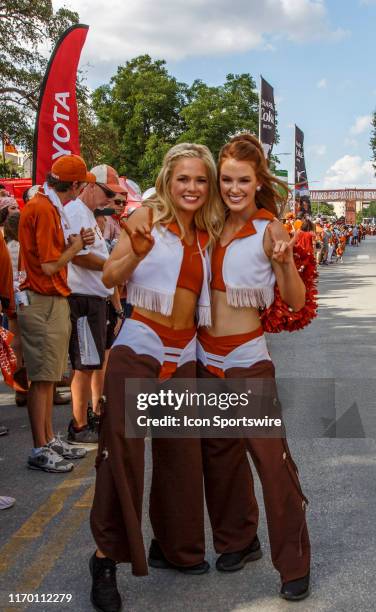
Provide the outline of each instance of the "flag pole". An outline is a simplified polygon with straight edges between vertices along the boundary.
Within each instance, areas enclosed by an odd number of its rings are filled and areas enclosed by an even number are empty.
[[[293,212],[295,216],[296,204],[296,124],[294,124],[294,130],[293,135],[294,141],[293,148],[294,152],[293,159]]]
[[[262,145],[261,140],[261,120],[262,108],[261,104],[262,88],[262,76],[260,73],[259,78],[259,141]]]

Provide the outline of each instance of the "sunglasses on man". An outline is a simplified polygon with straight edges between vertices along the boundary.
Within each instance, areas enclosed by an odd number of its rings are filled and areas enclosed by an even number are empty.
[[[110,199],[115,197],[116,195],[116,193],[109,189],[104,185],[100,183],[96,183],[97,186],[102,190],[106,197]]]

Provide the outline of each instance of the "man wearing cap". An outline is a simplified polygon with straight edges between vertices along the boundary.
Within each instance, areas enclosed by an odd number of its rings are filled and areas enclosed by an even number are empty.
[[[72,292],[69,298],[71,314],[72,331],[69,348],[69,353],[73,371],[71,388],[72,394],[73,420],[69,423],[68,438],[71,444],[94,443],[98,442],[98,431],[88,421],[88,403],[91,398],[92,375],[94,370],[101,370],[104,362],[106,346],[107,316],[107,306],[106,301],[113,293],[113,289],[109,289],[102,283],[102,270],[108,255],[107,245],[95,218],[94,211],[109,205],[118,194],[122,194],[126,191],[120,184],[116,171],[111,166],[101,165],[90,170],[96,177],[96,183],[87,185],[80,195],[66,206],[64,211],[72,228],[76,232],[83,226],[91,228],[95,235],[95,241],[90,247],[79,252],[68,266],[68,283]],[[122,313],[119,298],[116,307],[119,317]]]
[[[53,433],[52,416],[54,383],[60,380],[66,367],[71,324],[67,296],[71,293],[67,281],[67,264],[84,246],[92,243],[94,238],[92,230],[81,227],[75,236],[70,228],[63,207],[70,200],[76,198],[85,183],[95,183],[96,177],[88,172],[84,160],[77,155],[61,156],[53,165],[44,185],[22,210],[19,225],[19,238],[21,254],[27,276],[19,295],[18,316],[24,358],[30,384],[28,396],[28,410],[34,442],[34,447],[28,459],[28,467],[49,472],[66,473],[74,468],[71,460],[85,456],[86,450],[72,447]]]

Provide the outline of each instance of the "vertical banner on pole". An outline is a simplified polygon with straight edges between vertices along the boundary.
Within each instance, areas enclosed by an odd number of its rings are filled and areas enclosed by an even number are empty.
[[[259,135],[259,139],[264,151],[265,157],[269,160],[275,140],[275,108],[273,87],[261,76],[260,93],[260,104]]]
[[[74,154],[80,154],[78,117],[76,95],[76,87],[77,69],[82,48],[85,42],[89,26],[81,24],[77,24],[66,30],[57,43],[48,64],[41,88],[35,127],[33,151],[33,184],[42,184],[54,161],[61,155]]]
[[[295,213],[302,211],[311,214],[311,210],[310,195],[306,169],[304,151],[304,133],[295,124]]]

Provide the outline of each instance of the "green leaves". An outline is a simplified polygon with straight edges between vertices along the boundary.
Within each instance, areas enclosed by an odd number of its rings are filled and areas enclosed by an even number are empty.
[[[319,214],[325,216],[331,216],[335,215],[334,209],[334,205],[329,203],[324,202],[320,202],[319,204],[313,202],[311,206],[312,210],[312,214],[315,216]]]
[[[245,130],[258,133],[258,98],[253,78],[249,74],[227,75],[224,85],[210,86],[197,79],[191,86],[177,81],[167,70],[164,60],[153,61],[149,55],[142,55],[131,60],[119,68],[109,84],[99,87],[92,95],[93,107],[98,120],[97,128],[107,126],[118,136],[112,143],[112,150],[104,143],[97,142],[100,150],[97,163],[108,162],[138,182],[144,189],[154,184],[165,153],[176,142],[194,142],[206,144],[216,156],[229,137],[237,132]]]
[[[46,66],[47,61],[40,51],[41,44],[49,43],[51,50],[61,33],[68,27],[74,23],[78,23],[78,14],[63,8],[54,14],[51,0],[0,0],[0,72],[1,76],[0,89],[0,122],[2,133],[6,133],[12,142],[26,146],[31,147],[32,136],[31,132],[38,101],[39,90]]]
[[[229,73],[224,84],[216,87],[210,87],[200,81],[194,82],[188,94],[189,103],[180,111],[188,129],[180,136],[179,140],[197,142],[208,145],[215,157],[217,156],[221,147],[235,133],[246,130],[254,133],[258,132],[258,99],[253,78],[248,74],[234,75]]]
[[[165,153],[176,141],[184,125],[180,112],[185,100],[186,85],[180,83],[168,73],[163,60],[154,61],[147,55],[142,55],[131,60],[119,67],[117,73],[111,80],[110,84],[101,86],[93,93],[92,102],[98,121],[98,128],[108,126],[116,136],[111,151],[106,143],[99,143],[100,153],[98,163],[104,162],[112,164],[121,173],[126,174],[146,188],[153,184]]]

